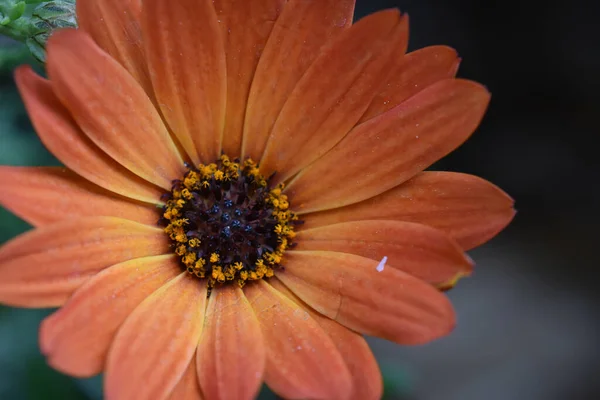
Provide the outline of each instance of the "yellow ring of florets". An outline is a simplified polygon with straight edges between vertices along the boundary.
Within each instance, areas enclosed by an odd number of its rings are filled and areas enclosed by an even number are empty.
[[[173,188],[164,208],[162,222],[165,232],[171,240],[174,251],[187,271],[199,278],[207,278],[209,287],[213,287],[218,283],[236,282],[241,288],[246,282],[274,276],[274,270],[281,265],[285,250],[289,248],[295,235],[293,222],[299,218],[289,210],[288,198],[283,192],[283,183],[269,191],[267,181],[260,172],[256,163],[249,159],[241,163],[224,155],[217,162],[206,165],[202,164],[190,169],[181,180],[174,181]],[[255,250],[261,254],[255,261],[251,260],[252,254],[230,254],[226,245],[219,247],[222,242],[236,248],[236,241],[227,237],[232,228],[225,222],[213,221],[203,222],[211,212],[222,219],[231,218],[232,212],[228,206],[243,215],[260,206],[267,217],[261,219],[269,229],[263,236],[265,243],[260,244],[261,237],[251,230],[256,221],[244,225],[247,232],[236,231],[231,235],[238,235],[240,239],[253,238],[259,243],[257,248],[248,247],[248,251]],[[200,226],[205,226],[213,230],[220,227],[219,239],[215,239],[215,234],[196,230]],[[236,196],[238,204],[240,198],[247,199],[249,210],[244,209],[243,205],[230,206]],[[210,204],[211,198],[214,204]]]

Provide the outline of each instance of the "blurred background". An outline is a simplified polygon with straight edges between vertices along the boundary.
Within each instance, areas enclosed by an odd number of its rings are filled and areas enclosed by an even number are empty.
[[[492,93],[492,103],[481,127],[467,143],[433,168],[471,173],[496,183],[515,198],[518,214],[511,226],[488,244],[470,253],[477,263],[475,275],[463,281],[449,294],[457,310],[459,323],[453,335],[426,346],[407,348],[376,339],[370,340],[385,377],[385,399],[428,400],[525,400],[600,399],[600,329],[598,285],[596,277],[600,266],[597,239],[600,216],[600,164],[596,155],[600,108],[600,32],[597,27],[600,6],[579,0],[564,2],[523,1],[510,6],[504,2],[465,0],[357,0],[357,17],[392,6],[410,14],[411,28],[410,50],[438,43],[455,47],[463,59],[459,76],[485,83]],[[25,310],[0,307],[0,399],[101,399],[101,378],[79,380],[64,376],[48,368],[37,347],[37,325],[49,311]],[[12,68],[23,62],[35,63],[25,48],[0,38],[0,165],[53,165],[58,164],[40,144],[30,124],[12,80]],[[0,243],[30,228],[6,211],[0,208]],[[274,396],[266,391],[260,397],[268,400]]]

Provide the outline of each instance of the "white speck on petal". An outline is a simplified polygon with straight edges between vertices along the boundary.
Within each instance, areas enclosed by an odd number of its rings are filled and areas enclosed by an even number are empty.
[[[388,257],[386,256],[384,256],[376,268],[376,269],[378,272],[382,272],[384,269],[386,261],[387,263]]]

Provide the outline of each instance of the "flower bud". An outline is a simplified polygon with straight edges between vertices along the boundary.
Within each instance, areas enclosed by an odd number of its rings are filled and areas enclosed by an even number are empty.
[[[46,55],[45,50],[47,40],[54,31],[61,28],[77,27],[75,7],[75,0],[50,1],[30,0],[21,1],[9,0],[0,0],[0,32],[25,43],[35,58],[44,64]]]

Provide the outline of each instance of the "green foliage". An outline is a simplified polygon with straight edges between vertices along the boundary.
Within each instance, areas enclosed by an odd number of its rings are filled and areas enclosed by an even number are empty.
[[[16,43],[5,46],[0,46],[0,75],[9,75],[18,65],[25,64],[30,64],[35,61],[26,45]]]
[[[24,1],[19,1],[21,2],[11,4],[5,8],[0,16],[0,25],[4,26],[20,18],[24,13],[26,9],[26,5]]]
[[[45,63],[45,47],[48,39],[53,31],[57,29],[77,26],[74,0],[48,1],[42,1],[30,0],[26,1],[8,0],[0,0],[0,33],[26,44],[32,55],[40,62]]]

